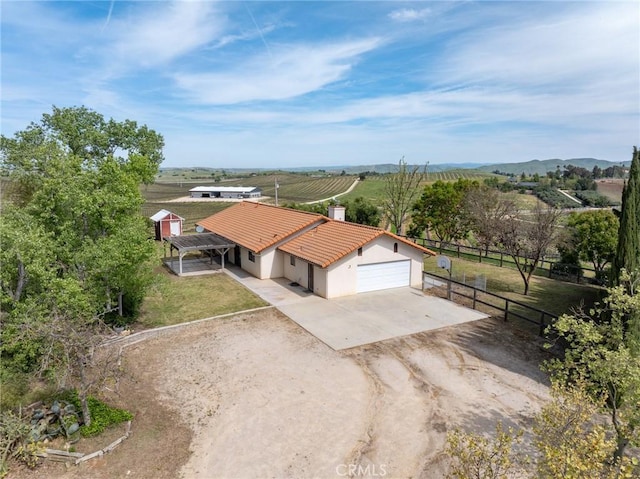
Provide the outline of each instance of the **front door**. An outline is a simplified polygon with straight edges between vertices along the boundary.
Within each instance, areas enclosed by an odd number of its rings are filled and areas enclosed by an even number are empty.
[[[313,291],[314,289],[314,271],[313,264],[308,264],[308,290]]]
[[[241,266],[241,251],[239,246],[237,245],[236,244],[234,251],[234,264],[239,267]]]

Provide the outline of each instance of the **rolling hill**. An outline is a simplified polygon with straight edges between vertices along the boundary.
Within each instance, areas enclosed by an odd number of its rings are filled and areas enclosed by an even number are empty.
[[[564,160],[558,159],[538,160],[516,163],[505,163],[480,166],[477,169],[481,171],[490,172],[499,171],[503,173],[519,175],[523,173],[530,175],[536,174],[543,175],[550,171],[556,171],[558,166],[562,171],[564,166],[572,165],[590,170],[597,166],[603,169],[616,165],[623,165],[628,166],[630,162],[617,163],[593,158],[576,158]]]
[[[246,176],[254,174],[264,175],[288,172],[312,175],[334,175],[338,174],[355,175],[365,172],[384,174],[397,171],[398,163],[387,163],[385,164],[355,165],[340,165],[304,167],[267,168],[222,168],[190,167],[178,168],[168,167],[160,168],[159,180],[164,181],[176,181],[182,177],[182,179],[210,179],[223,171],[228,175]],[[564,166],[572,165],[590,170],[596,165],[603,169],[616,165],[629,166],[630,162],[614,162],[592,158],[575,158],[566,160],[558,159],[536,160],[520,162],[492,164],[472,163],[455,163],[427,164],[427,171],[431,173],[446,172],[452,170],[466,170],[487,173],[491,173],[497,170],[503,173],[518,175],[524,173],[528,175],[538,174],[543,175],[550,171],[555,171],[558,166],[562,171]],[[425,164],[407,165],[411,169],[415,167],[424,168]]]

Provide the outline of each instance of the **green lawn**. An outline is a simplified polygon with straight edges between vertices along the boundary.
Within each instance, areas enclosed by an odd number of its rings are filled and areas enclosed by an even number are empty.
[[[363,197],[366,199],[379,206],[381,204],[381,200],[384,196],[384,188],[385,182],[382,176],[373,176],[367,177],[364,181],[360,181],[352,192],[340,197],[340,201],[345,201],[352,200],[358,197]]]
[[[210,275],[186,277],[178,277],[168,272],[162,267],[157,267],[157,282],[150,289],[142,306],[140,318],[136,324],[145,329],[175,324],[268,305],[267,303],[240,284],[223,273]]]
[[[515,300],[556,315],[568,313],[581,305],[590,306],[599,299],[603,289],[593,286],[581,285],[533,276],[531,280],[529,295],[523,296],[524,284],[517,270],[508,268],[502,268],[483,263],[479,263],[456,258],[451,258],[453,279],[461,282],[465,279],[467,284],[474,280],[477,275],[485,275],[487,282],[487,291]],[[425,272],[436,272],[441,275],[446,272],[437,268],[435,257],[425,260]]]
[[[522,210],[530,210],[534,208],[537,204],[542,203],[535,195],[531,194],[522,194],[514,192],[510,192],[508,193],[501,193],[504,195],[512,199],[515,203],[517,209]]]

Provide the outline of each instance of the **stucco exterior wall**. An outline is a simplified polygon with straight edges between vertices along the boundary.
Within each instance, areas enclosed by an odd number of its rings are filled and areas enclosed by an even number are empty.
[[[256,255],[256,260],[260,259],[259,264],[260,262],[259,279],[274,278],[279,278],[284,276],[284,257],[289,255],[285,255],[281,252],[276,250],[275,246],[263,251],[258,255]]]
[[[421,287],[422,283],[423,256],[422,252],[390,237],[382,236],[362,247],[362,256],[355,251],[325,269],[314,265],[314,281],[313,290],[315,294],[327,298],[351,295],[357,293],[358,266],[366,264],[383,263],[410,259],[410,285],[416,287]],[[241,268],[259,279],[284,277],[291,281],[295,281],[303,287],[308,288],[308,262],[296,257],[295,264],[291,266],[291,255],[277,250],[277,244],[259,254],[255,254],[255,262],[248,261],[249,251],[241,246]],[[228,256],[233,263],[233,249]],[[397,252],[393,251],[397,244]]]
[[[259,255],[255,255],[255,261],[251,262],[249,259],[249,251],[247,248],[241,247],[241,268],[254,276],[259,278],[264,280],[264,278],[260,278],[260,262],[261,257]]]
[[[422,287],[423,256],[422,252],[392,238],[384,236],[375,240],[362,248],[362,256],[358,256],[356,251],[326,269],[326,297],[329,298],[357,294],[357,269],[358,265],[398,261],[411,259],[410,276],[410,285],[416,287]],[[398,244],[398,252],[394,254],[394,243]]]
[[[327,298],[329,297],[327,288],[328,284],[328,272],[326,268],[324,269],[315,266],[314,273],[314,293],[322,297]]]
[[[331,298],[356,294],[357,290],[357,266],[359,264],[357,253],[353,252],[342,260],[326,268],[326,298]],[[364,249],[363,254],[364,257]]]
[[[291,255],[287,254],[283,254],[284,272],[283,276],[289,280],[296,282],[302,286],[308,289],[308,263],[298,258],[295,258],[295,266],[291,266]]]
[[[309,263],[299,258],[295,258],[295,265],[291,265],[291,255],[288,254],[284,254],[284,277],[289,280],[296,282],[305,288],[309,289]],[[319,266],[313,265],[313,292],[322,297],[327,297],[327,269],[320,268]]]

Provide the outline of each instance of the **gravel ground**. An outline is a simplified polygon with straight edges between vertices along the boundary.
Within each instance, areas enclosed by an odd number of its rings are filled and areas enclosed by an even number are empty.
[[[111,454],[82,466],[69,469],[51,463],[41,470],[47,477],[72,478],[89,477],[98,479],[115,477],[166,478],[346,477],[350,470],[360,477],[444,477],[447,463],[444,448],[447,431],[455,427],[491,434],[498,419],[507,426],[528,427],[533,416],[548,397],[547,380],[537,367],[544,355],[538,338],[523,335],[498,320],[486,320],[390,340],[338,352],[332,350],[274,309],[198,324],[170,334],[142,342],[127,349],[125,363],[130,375],[122,384],[119,402],[134,412],[133,436]],[[18,471],[17,477],[27,477],[26,471]]]

